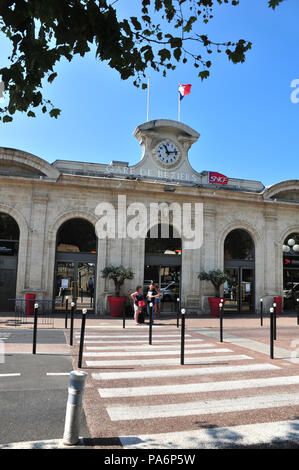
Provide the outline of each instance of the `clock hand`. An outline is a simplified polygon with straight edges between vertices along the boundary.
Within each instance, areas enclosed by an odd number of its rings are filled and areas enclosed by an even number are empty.
[[[166,152],[168,156],[170,152],[168,150],[166,145],[164,143],[163,145],[166,151]]]

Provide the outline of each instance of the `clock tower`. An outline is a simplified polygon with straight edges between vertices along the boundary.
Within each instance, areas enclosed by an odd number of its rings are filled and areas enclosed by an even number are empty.
[[[188,159],[188,152],[190,148],[199,138],[199,134],[188,126],[180,122],[166,119],[161,119],[144,123],[135,129],[134,134],[140,143],[142,150],[141,162],[134,166],[136,172],[140,172],[153,176],[160,176],[165,175],[165,178],[176,179],[178,175],[188,175],[187,179],[191,180],[192,174],[200,176],[191,166]]]

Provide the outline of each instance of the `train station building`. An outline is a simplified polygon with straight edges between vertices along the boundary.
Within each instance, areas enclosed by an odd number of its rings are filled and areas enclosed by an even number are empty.
[[[164,311],[172,311],[175,307],[176,296],[180,295],[187,312],[202,314],[209,312],[208,297],[216,295],[212,284],[198,278],[199,272],[217,269],[229,272],[231,278],[222,286],[226,312],[250,314],[258,311],[261,297],[267,307],[277,295],[283,297],[283,308],[287,311],[294,310],[299,291],[299,180],[289,180],[265,187],[262,182],[233,178],[218,173],[216,167],[204,170],[191,168],[188,158],[188,151],[200,137],[197,132],[181,122],[161,119],[145,123],[137,127],[134,133],[141,147],[141,158],[136,144],[136,164],[131,166],[125,161],[113,161],[109,164],[57,160],[50,164],[40,156],[9,148],[0,148],[0,311],[12,311],[15,307],[13,299],[23,299],[26,293],[34,293],[38,299],[48,300],[55,299],[57,304],[67,296],[75,300],[78,306],[85,306],[100,315],[108,313],[107,295],[114,295],[113,283],[101,277],[102,270],[109,265],[131,267],[135,278],[125,282],[122,293],[126,295],[132,292],[138,284],[145,285],[153,280],[165,289]],[[127,206],[138,203],[149,209],[150,204],[198,204],[202,209],[202,243],[194,248],[187,247],[188,241],[176,227],[173,215],[169,218],[176,236],[164,239],[160,234],[163,218],[158,219],[158,239],[150,238],[150,223],[143,238],[123,237],[97,238],[96,226],[100,217],[98,204],[108,203],[117,209],[121,197]],[[197,211],[192,209],[191,222],[195,226]]]

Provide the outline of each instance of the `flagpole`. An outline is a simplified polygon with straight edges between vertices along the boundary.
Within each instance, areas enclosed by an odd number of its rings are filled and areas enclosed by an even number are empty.
[[[147,123],[149,120],[149,110],[150,94],[150,77],[148,77],[148,84],[147,89],[148,87],[147,94]]]

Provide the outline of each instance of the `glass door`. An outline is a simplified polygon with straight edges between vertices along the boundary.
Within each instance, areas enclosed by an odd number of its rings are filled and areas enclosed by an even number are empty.
[[[146,265],[144,272],[144,292],[147,293],[149,285],[152,282],[159,285],[161,290],[161,312],[175,312],[177,307],[177,299],[180,294],[180,275],[181,267],[179,266],[152,265],[152,266]]]
[[[236,313],[240,312],[239,311],[239,274],[240,268],[228,268],[224,270],[230,275],[230,279],[224,283],[224,289],[225,307],[224,305],[225,310]]]
[[[68,297],[69,305],[69,309],[71,301],[75,302],[78,309],[86,308],[89,309],[94,309],[95,287],[95,263],[79,262],[70,262],[58,261],[56,265],[55,303],[55,310],[65,310],[65,305],[66,297]]]
[[[71,262],[57,262],[56,267],[55,295],[55,310],[63,310],[65,307],[65,300],[67,296],[71,302],[73,297],[73,293],[75,277],[75,264]]]
[[[181,266],[160,266],[160,286],[162,295],[161,298],[161,312],[176,312],[177,306],[177,300],[180,296],[180,274]]]
[[[254,313],[254,269],[239,267],[235,268],[226,268],[225,271],[230,275],[230,280],[225,282],[224,285],[225,311],[233,313]]]
[[[77,299],[76,297],[77,308],[81,309],[82,308],[92,309],[94,305],[95,280],[95,263],[87,263],[81,262],[83,263],[78,263],[76,285],[77,283],[77,293],[76,291]]]
[[[284,310],[295,311],[297,303],[297,298],[299,298],[299,269],[290,269],[284,268],[283,273],[283,299],[284,303],[283,306]]]
[[[241,268],[241,280],[242,278],[241,287],[241,296],[240,309],[242,313],[253,313],[254,309],[254,269]]]

